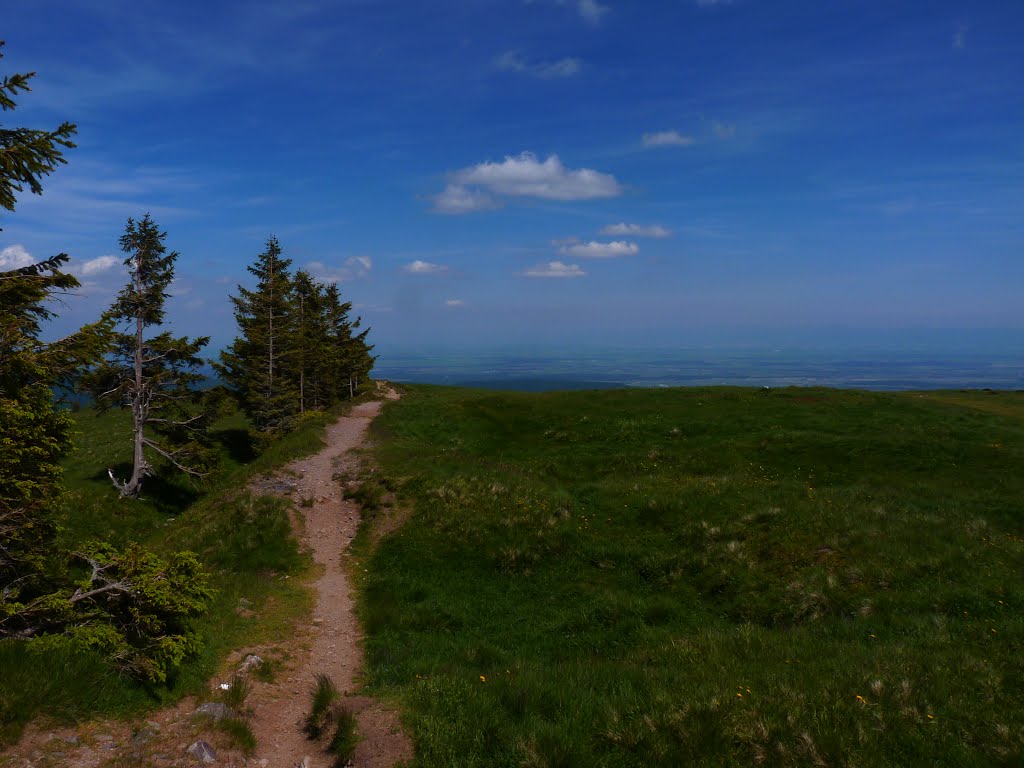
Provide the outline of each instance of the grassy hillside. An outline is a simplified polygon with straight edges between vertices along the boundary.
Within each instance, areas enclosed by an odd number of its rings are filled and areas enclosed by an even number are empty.
[[[1024,749],[1024,394],[973,393],[884,394],[817,389],[757,390],[722,388],[535,394],[504,394],[413,386],[374,423],[382,472],[412,517],[373,551],[364,536],[361,608],[367,626],[370,687],[403,700],[418,749],[417,765],[516,766],[786,765],[933,766],[1021,765]]]
[[[209,612],[194,623],[205,643],[201,655],[188,661],[166,686],[147,687],[117,673],[103,657],[65,645],[0,642],[0,744],[16,739],[25,723],[39,715],[59,722],[112,715],[135,715],[164,702],[202,690],[230,650],[283,637],[290,621],[309,607],[310,596],[297,577],[309,567],[291,536],[286,504],[277,498],[252,496],[244,492],[245,482],[255,473],[267,471],[318,449],[328,416],[310,417],[297,430],[258,456],[250,444],[241,413],[222,420],[214,431],[222,453],[222,470],[201,485],[166,473],[146,480],[140,499],[119,499],[108,478],[108,467],[123,476],[130,469],[122,464],[131,454],[129,414],[114,411],[100,416],[88,408],[76,415],[77,451],[65,463],[65,480],[69,490],[61,534],[66,547],[93,538],[120,546],[135,540],[164,553],[185,549],[198,552],[218,591]]]

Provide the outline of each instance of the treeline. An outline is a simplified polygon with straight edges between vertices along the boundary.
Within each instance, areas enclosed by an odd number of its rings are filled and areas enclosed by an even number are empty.
[[[342,399],[351,399],[365,383],[375,360],[366,339],[369,329],[359,330],[362,320],[350,318],[351,302],[343,302],[337,284],[320,284],[304,269],[290,274],[291,260],[283,258],[279,241],[272,236],[249,270],[258,281],[254,291],[239,286],[238,295],[231,298],[240,335],[222,354],[214,369],[237,398],[258,432],[273,433],[290,427],[296,418],[307,411],[323,409]]]
[[[131,413],[131,475],[122,479],[107,471],[121,498],[137,496],[146,478],[159,471],[180,471],[199,479],[215,471],[217,456],[208,429],[234,397],[263,443],[290,429],[305,412],[326,408],[364,388],[374,360],[366,333],[335,285],[323,285],[301,269],[292,274],[275,237],[249,268],[258,281],[253,291],[240,286],[232,300],[240,334],[214,364],[223,386],[206,388],[202,374],[209,337],[176,337],[161,329],[178,254],[165,248],[166,235],[147,213],[140,221],[129,219],[120,240],[129,278],[109,309],[93,323],[53,343],[40,340],[44,324],[53,317],[52,300],[79,287],[78,279],[62,270],[70,258],[65,254],[0,274],[0,642],[54,640],[103,651],[120,667],[150,681],[160,681],[199,645],[187,618],[205,610],[214,592],[195,554],[181,552],[162,557],[135,543],[119,550],[101,541],[57,543],[64,492],[60,462],[72,449],[72,417],[54,398],[55,387],[90,392],[99,409],[122,408]],[[13,211],[20,192],[42,193],[41,179],[65,163],[64,152],[74,147],[75,124],[65,122],[53,130],[0,126],[0,208]],[[15,110],[17,95],[28,90],[33,73],[6,75],[0,82],[0,112]]]

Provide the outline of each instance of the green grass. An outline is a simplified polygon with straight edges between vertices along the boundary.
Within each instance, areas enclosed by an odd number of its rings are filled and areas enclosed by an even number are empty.
[[[316,675],[316,683],[311,696],[310,712],[304,726],[304,730],[308,737],[314,740],[320,738],[326,725],[329,723],[332,707],[340,697],[340,693],[333,681],[328,675],[321,673]]]
[[[334,763],[339,768],[349,765],[359,741],[358,725],[356,717],[353,712],[336,704],[334,718],[335,729],[327,746],[327,751],[335,758]]]
[[[88,408],[76,414],[77,450],[64,464],[68,495],[60,536],[65,547],[82,540],[101,539],[120,547],[135,540],[163,553],[184,549],[196,551],[209,571],[217,591],[209,611],[192,623],[204,642],[200,653],[186,662],[164,686],[147,687],[117,673],[102,657],[64,647],[46,651],[36,650],[31,643],[0,642],[0,744],[16,739],[27,721],[41,716],[63,723],[104,716],[135,717],[156,706],[202,691],[231,650],[288,637],[295,620],[311,610],[311,593],[302,581],[311,566],[291,535],[286,501],[271,497],[255,497],[243,491],[247,480],[321,448],[324,427],[340,413],[313,415],[303,420],[296,430],[257,455],[250,440],[244,417],[238,412],[220,421],[213,430],[223,460],[219,472],[199,484],[171,474],[147,478],[140,499],[119,499],[106,474],[109,467],[122,477],[128,469],[123,463],[131,450],[129,417],[123,412],[96,413]],[[240,743],[246,741],[244,729],[238,727]],[[241,604],[249,606],[252,612],[237,610]]]
[[[819,389],[759,390],[712,388],[533,394],[411,387],[374,422],[380,467],[412,514],[405,526],[372,548],[369,535],[358,538],[362,617],[366,628],[370,690],[401,701],[416,744],[416,765],[499,766],[797,765],[946,766],[1020,765],[1024,750],[1024,395],[976,393],[883,394]]]

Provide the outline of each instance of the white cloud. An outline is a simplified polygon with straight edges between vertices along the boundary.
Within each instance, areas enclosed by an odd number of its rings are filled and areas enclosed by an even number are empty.
[[[557,155],[551,155],[541,163],[533,153],[524,152],[517,156],[506,156],[503,162],[485,162],[450,174],[451,181],[443,192],[434,198],[436,211],[447,213],[463,213],[497,205],[495,196],[518,196],[567,201],[616,197],[622,193],[622,187],[612,175],[585,168],[574,170],[564,167]]]
[[[735,124],[726,123],[718,121],[713,121],[712,125],[712,129],[716,137],[720,139],[727,139],[733,137],[736,132],[736,128]]]
[[[372,260],[369,256],[361,255],[348,258],[345,262],[346,267],[354,269],[361,272],[360,276],[364,275],[370,271],[373,265]]]
[[[403,267],[403,271],[412,274],[435,274],[447,271],[448,267],[443,265],[436,264],[417,259]]]
[[[327,283],[343,283],[366,277],[372,269],[372,259],[368,256],[355,256],[347,259],[339,266],[330,265],[317,261],[305,263],[305,268],[315,279]]]
[[[35,263],[34,259],[21,244],[15,244],[0,250],[0,271],[8,271],[18,269]]]
[[[445,301],[445,306],[453,308],[459,308],[465,306],[465,302],[461,299],[449,299]]]
[[[649,147],[678,146],[690,146],[696,142],[692,137],[684,135],[675,130],[668,130],[659,132],[643,134],[642,140],[644,146]]]
[[[529,74],[542,79],[552,79],[570,77],[580,72],[582,63],[580,59],[571,57],[550,61],[531,61],[525,58],[515,51],[509,51],[494,59],[494,66],[501,71]]]
[[[646,226],[635,224],[629,224],[625,222],[606,226],[600,230],[600,234],[607,236],[628,236],[658,238],[666,238],[672,235],[671,230],[659,225]]]
[[[534,266],[523,273],[524,276],[534,278],[570,278],[581,277],[586,274],[578,265],[572,264],[566,264],[558,260]]]
[[[110,255],[104,255],[84,262],[81,266],[81,274],[86,276],[98,274],[107,271],[121,263],[122,260],[117,257]]]
[[[581,258],[592,258],[603,259],[634,255],[639,251],[638,244],[624,241],[601,242],[591,241],[565,245],[560,248],[561,253]]]
[[[456,184],[449,184],[442,192],[434,197],[434,210],[439,213],[452,214],[460,214],[484,210],[489,210],[500,207],[500,203],[487,193],[480,190],[472,189]]]

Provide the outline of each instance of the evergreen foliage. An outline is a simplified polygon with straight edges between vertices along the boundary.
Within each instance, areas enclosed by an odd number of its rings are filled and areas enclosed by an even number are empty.
[[[258,279],[255,291],[238,286],[238,296],[230,297],[235,307],[234,313],[241,335],[222,352],[216,370],[237,398],[258,432],[272,434],[290,429],[299,410],[293,377],[285,375],[284,363],[293,346],[289,342],[293,332],[291,260],[282,257],[279,241],[271,235],[265,249],[247,270]]]
[[[294,327],[294,372],[298,379],[298,400],[300,413],[305,413],[307,409],[316,409],[331,401],[329,394],[325,389],[323,341],[327,334],[326,319],[324,311],[324,290],[306,270],[298,270],[295,275],[293,287]]]
[[[167,672],[199,646],[184,622],[188,616],[203,610],[211,594],[194,554],[178,553],[166,561],[134,544],[121,553],[105,544],[83,542],[68,553],[57,546],[58,511],[64,494],[60,461],[71,449],[71,418],[55,401],[54,386],[67,384],[79,371],[101,357],[110,340],[115,317],[108,316],[60,340],[47,343],[39,339],[42,324],[54,315],[45,302],[80,285],[75,277],[60,271],[70,257],[63,253],[42,262],[0,274],[0,560],[0,639],[29,639],[38,644],[68,643],[78,648],[95,647],[106,652],[123,668],[153,681],[165,680]],[[62,149],[72,147],[73,124],[64,123],[54,131],[0,127],[0,205],[13,212],[18,191],[42,191],[40,179],[64,162]],[[0,107],[4,112],[15,108],[14,96],[27,88],[32,74],[15,74],[0,80]]]
[[[279,241],[271,236],[265,249],[248,269],[258,280],[254,290],[238,286],[238,296],[232,297],[240,335],[223,351],[215,368],[251,419],[257,432],[271,435],[290,428],[298,415],[325,408],[342,399],[351,398],[366,381],[375,360],[366,341],[369,329],[356,333],[362,323],[360,318],[350,319],[351,302],[343,302],[337,284],[323,285],[305,270],[289,273],[291,261],[282,257]]]
[[[133,419],[133,470],[129,479],[119,482],[111,469],[110,478],[122,496],[136,496],[146,476],[154,472],[146,452],[155,453],[167,464],[194,477],[202,477],[210,467],[213,455],[206,434],[209,424],[218,412],[216,398],[198,388],[205,378],[199,371],[203,363],[200,353],[210,337],[174,337],[167,331],[146,339],[144,330],[163,323],[168,288],[173,278],[177,252],[166,253],[165,235],[147,213],[139,223],[129,218],[119,245],[128,256],[125,261],[131,277],[107,314],[113,321],[127,326],[127,331],[116,333],[111,351],[82,382],[94,396],[100,409],[116,406],[130,409]]]
[[[100,351],[108,327],[104,322],[89,326],[64,339],[47,344],[39,340],[40,324],[53,315],[43,302],[53,293],[78,287],[77,279],[58,270],[69,258],[63,253],[51,259],[37,273],[25,274],[23,270],[0,273],[0,424],[4,424],[0,436],[0,637],[30,601],[46,590],[53,552],[52,545],[57,523],[56,511],[62,496],[60,459],[71,450],[70,417],[54,403],[53,388]]]
[[[15,209],[16,195],[27,187],[32,193],[41,194],[42,190],[40,179],[55,170],[57,166],[66,162],[62,150],[76,147],[71,138],[76,132],[76,125],[65,121],[52,131],[20,127],[10,128],[0,125],[0,206],[11,212]],[[16,108],[15,97],[21,92],[30,90],[29,81],[35,76],[34,72],[4,76],[0,82],[0,110],[5,112]],[[3,58],[2,48],[6,44],[0,40],[0,59]]]

